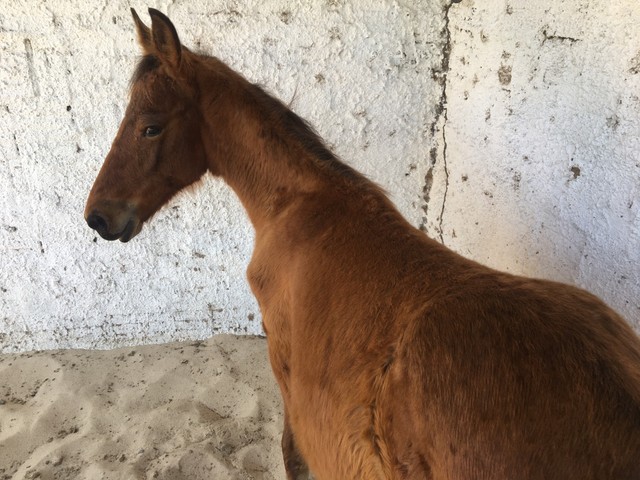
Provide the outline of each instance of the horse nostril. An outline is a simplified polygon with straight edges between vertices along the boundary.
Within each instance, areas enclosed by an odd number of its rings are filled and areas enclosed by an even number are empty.
[[[103,233],[107,231],[108,225],[106,220],[98,214],[92,212],[87,218],[87,223],[89,227],[95,230],[99,233]]]

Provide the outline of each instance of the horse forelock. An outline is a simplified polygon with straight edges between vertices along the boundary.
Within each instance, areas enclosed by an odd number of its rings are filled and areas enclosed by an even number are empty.
[[[148,73],[156,70],[160,67],[161,63],[157,57],[153,55],[147,54],[142,57],[139,61],[135,69],[130,81],[130,90],[138,82]]]

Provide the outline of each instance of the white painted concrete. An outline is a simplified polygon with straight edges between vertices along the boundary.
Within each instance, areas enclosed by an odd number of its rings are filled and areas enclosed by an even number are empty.
[[[237,199],[223,183],[209,178],[199,190],[178,197],[150,223],[134,241],[125,245],[98,240],[81,219],[86,196],[111,142],[126,105],[129,77],[139,54],[127,1],[110,2],[101,9],[85,8],[82,2],[32,2],[7,4],[0,14],[2,60],[0,64],[2,167],[0,178],[0,243],[2,250],[0,269],[0,340],[3,351],[64,347],[100,348],[128,344],[206,337],[216,332],[260,333],[260,315],[244,278],[252,246],[252,230]],[[426,130],[440,87],[429,78],[430,67],[438,58],[442,13],[439,5],[414,7],[388,2],[359,2],[353,7],[340,2],[273,2],[191,2],[153,5],[171,16],[185,44],[215,54],[286,101],[316,126],[338,153],[388,187],[404,210],[418,222],[424,160],[431,139]],[[134,5],[146,19],[146,7]]]
[[[637,3],[587,0],[522,2],[464,0],[460,3],[397,1],[197,1],[151,4],[171,16],[184,44],[218,56],[283,99],[312,123],[340,156],[384,186],[410,220],[461,253],[502,269],[575,283],[598,293],[639,328],[640,314],[640,139],[640,9]],[[111,142],[126,105],[128,81],[138,54],[127,2],[120,0],[89,8],[81,2],[30,1],[5,3],[0,15],[0,351],[71,347],[106,348],[130,344],[206,337],[217,332],[260,333],[260,315],[244,278],[254,235],[238,201],[224,184],[209,177],[199,189],[176,197],[130,244],[108,243],[95,237],[81,219],[86,195]],[[146,5],[133,3],[142,15]]]
[[[640,331],[640,71],[640,3],[633,1],[583,1],[484,2],[467,0],[449,10],[452,45],[447,91],[448,123],[445,129],[449,185],[443,224],[445,243],[461,253],[503,270],[572,283],[591,290],[621,312]]]

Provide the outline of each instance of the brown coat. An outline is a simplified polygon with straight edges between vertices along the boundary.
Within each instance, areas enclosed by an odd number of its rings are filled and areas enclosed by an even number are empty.
[[[289,480],[311,469],[319,480],[360,479],[546,479],[640,480],[640,340],[620,316],[588,292],[563,284],[514,276],[468,261],[425,235],[405,221],[379,188],[337,159],[301,118],[215,58],[195,54],[181,45],[174,27],[162,13],[151,9],[152,29],[147,28],[133,12],[145,56],[134,75],[131,98],[123,123],[87,201],[86,221],[105,238],[129,241],[170,197],[208,171],[223,178],[237,192],[256,230],[256,243],[247,276],[261,307],[272,367],[286,405],[283,451]]]

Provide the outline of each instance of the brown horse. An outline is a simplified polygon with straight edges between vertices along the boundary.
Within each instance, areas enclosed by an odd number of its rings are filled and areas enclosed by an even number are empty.
[[[129,241],[170,197],[208,172],[223,178],[240,197],[256,230],[255,248],[247,275],[261,308],[271,364],[285,403],[283,451],[288,479],[300,478],[309,468],[318,479],[605,479],[640,480],[640,341],[624,320],[595,296],[571,286],[501,273],[457,255],[407,223],[378,187],[338,160],[306,123],[286,107],[215,58],[194,53],[182,46],[172,23],[162,13],[151,9],[152,29],[133,14],[144,56],[133,75],[130,103],[112,147],[90,193],[85,213],[88,224],[107,240]]]

